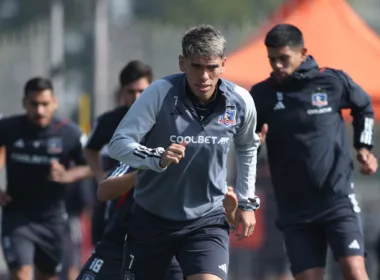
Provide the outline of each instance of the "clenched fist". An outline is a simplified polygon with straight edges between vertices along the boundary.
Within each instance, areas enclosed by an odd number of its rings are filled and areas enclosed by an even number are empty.
[[[185,151],[187,143],[176,144],[174,143],[169,146],[161,156],[160,165],[163,169],[167,167],[171,164],[178,164],[185,156]]]
[[[376,158],[371,152],[364,148],[358,151],[357,158],[358,160],[361,164],[361,172],[365,175],[369,175],[374,174],[377,170],[378,166],[378,162]]]
[[[265,142],[268,131],[268,125],[266,124],[265,123],[262,127],[261,131],[258,133],[257,133],[260,139],[260,144],[264,144],[264,142]]]
[[[68,173],[64,166],[60,164],[57,160],[53,160],[51,161],[50,172],[50,180],[54,182],[63,184],[70,183],[71,183],[71,181]]]

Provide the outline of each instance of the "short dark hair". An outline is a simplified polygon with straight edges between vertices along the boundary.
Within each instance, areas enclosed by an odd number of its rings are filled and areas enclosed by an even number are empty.
[[[182,39],[182,54],[185,58],[202,57],[218,57],[222,58],[225,56],[226,48],[226,40],[221,33],[217,29],[210,25],[199,25],[188,30]]]
[[[131,60],[121,71],[119,77],[119,82],[122,87],[138,80],[142,78],[147,78],[150,84],[152,82],[153,78],[153,72],[151,67],[141,61],[137,60]]]
[[[304,47],[304,42],[303,35],[299,28],[293,25],[289,24],[278,24],[270,30],[267,34],[265,38],[265,46],[269,48],[278,48],[287,46],[292,47]]]
[[[29,93],[34,92],[38,92],[47,90],[51,90],[53,93],[53,85],[50,79],[41,77],[34,77],[27,81],[24,87],[24,97],[27,97]]]

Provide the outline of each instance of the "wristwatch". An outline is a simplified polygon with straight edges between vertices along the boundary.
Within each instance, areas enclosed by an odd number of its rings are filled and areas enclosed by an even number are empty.
[[[248,198],[248,200],[244,201],[239,201],[238,206],[239,209],[245,211],[249,211],[253,212],[259,209],[260,205],[260,201],[259,197],[256,196],[252,198]]]

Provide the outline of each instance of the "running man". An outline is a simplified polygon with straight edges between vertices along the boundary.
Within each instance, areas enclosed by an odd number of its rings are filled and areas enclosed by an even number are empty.
[[[54,115],[57,105],[51,81],[44,78],[34,78],[25,83],[23,105],[27,114],[6,117],[0,121],[0,145],[6,148],[6,166],[7,186],[6,191],[0,191],[0,205],[3,209],[2,226],[2,249],[11,274],[11,279],[24,280],[29,280],[33,269],[37,280],[43,280],[54,279],[62,267],[62,257],[67,214],[64,205],[65,190],[66,185],[88,177],[92,175],[91,170],[86,164],[82,151],[82,134],[79,128],[69,121],[60,119]],[[69,168],[71,163],[75,163],[75,167]]]
[[[257,131],[260,135],[262,143],[266,140],[271,177],[276,196],[279,214],[277,224],[283,234],[292,272],[296,280],[319,280],[323,278],[326,259],[327,245],[331,247],[345,280],[368,280],[364,260],[364,241],[360,217],[360,210],[355,195],[353,176],[353,162],[341,109],[350,109],[353,118],[354,144],[362,174],[369,175],[375,173],[378,166],[377,160],[370,151],[373,145],[372,135],[374,114],[370,97],[343,71],[330,68],[320,68],[312,56],[308,55],[301,31],[295,26],[288,24],[279,24],[269,31],[265,39],[270,64],[273,70],[270,78],[253,86],[251,92],[256,104],[258,115]]]
[[[120,103],[118,107],[99,116],[91,133],[87,142],[84,153],[86,158],[94,173],[99,184],[111,170],[118,165],[118,162],[108,156],[108,150],[107,146],[116,128],[130,107],[139,96],[144,89],[152,82],[153,76],[152,70],[150,66],[138,60],[132,60],[120,71],[119,78],[119,84],[120,90],[117,98]],[[112,216],[117,200],[116,201],[96,202],[92,222],[93,230],[92,239],[94,245],[102,238],[108,219]]]
[[[229,257],[229,227],[223,207],[223,199],[227,192],[226,179],[226,162],[230,144],[234,141],[238,159],[238,177],[235,190],[239,199],[239,207],[236,212],[236,224],[243,224],[242,232],[237,234],[239,239],[253,234],[255,222],[255,211],[260,204],[255,192],[256,153],[260,141],[255,132],[256,126],[256,110],[251,96],[246,90],[220,77],[224,70],[226,59],[225,55],[226,41],[219,31],[212,27],[203,25],[190,29],[182,39],[182,54],[179,58],[180,69],[184,74],[177,74],[160,79],[152,83],[132,106],[117,128],[109,146],[110,156],[126,164],[138,169],[136,187],[134,193],[135,205],[131,211],[125,257],[126,267],[124,279],[144,280],[149,279],[164,279],[167,267],[174,255],[180,264],[185,278],[189,280],[201,280],[226,279],[228,271]]]

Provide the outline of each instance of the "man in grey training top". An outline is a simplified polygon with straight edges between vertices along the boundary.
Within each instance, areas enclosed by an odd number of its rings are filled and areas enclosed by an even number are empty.
[[[239,239],[251,235],[254,229],[255,221],[254,211],[259,207],[259,200],[255,195],[256,156],[260,138],[255,134],[256,122],[256,111],[253,100],[248,91],[220,77],[224,70],[226,60],[225,55],[226,42],[220,32],[210,26],[203,25],[189,30],[182,39],[182,54],[179,58],[179,66],[183,74],[177,74],[160,79],[151,84],[134,104],[119,125],[109,145],[109,156],[138,169],[137,182],[134,195],[136,203],[132,211],[127,240],[127,251],[124,256],[125,270],[125,279],[143,280],[154,279],[164,279],[167,267],[175,254],[187,280],[208,280],[227,279],[229,256],[229,229],[222,203],[226,191],[226,168],[227,154],[232,140],[236,148],[238,171],[238,177],[235,188],[239,201],[239,207],[236,213],[236,226],[242,224],[242,232],[237,235]]]

